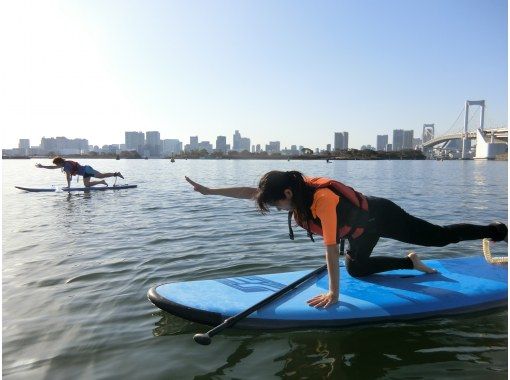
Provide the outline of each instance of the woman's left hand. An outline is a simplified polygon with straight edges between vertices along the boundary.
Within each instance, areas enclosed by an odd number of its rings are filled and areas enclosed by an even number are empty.
[[[318,295],[311,299],[307,301],[308,305],[313,307],[320,308],[326,308],[338,302],[339,296],[332,293],[333,292],[329,292],[327,293]]]

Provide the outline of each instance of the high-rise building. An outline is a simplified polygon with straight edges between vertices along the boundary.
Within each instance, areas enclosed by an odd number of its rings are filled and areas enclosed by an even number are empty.
[[[343,133],[339,132],[335,132],[334,137],[334,150],[337,151],[342,150],[343,148],[343,137],[344,139]]]
[[[227,151],[226,136],[217,136],[216,143],[216,151],[226,153]]]
[[[243,138],[237,129],[235,132],[233,136],[233,145],[232,150],[240,152],[245,151],[250,151],[251,141],[249,138]]]
[[[348,150],[348,132],[335,132],[334,150],[336,151],[341,150]]]
[[[22,155],[28,156],[30,153],[30,140],[28,139],[19,139],[18,150],[19,150],[19,154]]]
[[[232,150],[236,151],[240,151],[241,149],[241,135],[238,130],[235,130],[235,132],[233,136],[233,145]]]
[[[149,151],[150,156],[154,156],[156,157],[161,155],[161,147],[160,132],[156,131],[150,131],[146,132],[146,142],[147,148]]]
[[[267,146],[266,144],[266,152],[270,154],[275,153],[280,153],[280,141],[275,141],[271,142],[271,140]]]
[[[145,142],[145,136],[143,132],[125,132],[125,145],[127,150],[134,150],[141,154],[142,154],[144,148]]]
[[[171,155],[180,154],[182,150],[182,142],[181,142],[177,139],[166,139],[162,140],[162,154],[165,155]]]
[[[198,136],[190,136],[190,142],[189,147],[190,151],[194,151],[199,149]]]
[[[240,151],[250,151],[251,140],[248,138],[241,138],[240,145]]]
[[[377,135],[377,141],[376,148],[377,146],[377,151],[385,151],[387,147],[388,143],[388,135]]]
[[[404,149],[404,130],[400,129],[396,129],[394,130],[393,131],[393,138],[392,147],[393,151],[400,151]]]
[[[343,132],[344,134],[344,146],[343,148],[344,150],[348,150],[349,148],[349,133],[347,132]]]
[[[404,131],[403,140],[403,149],[412,149],[414,148],[413,144],[414,136],[414,130],[406,130]]]

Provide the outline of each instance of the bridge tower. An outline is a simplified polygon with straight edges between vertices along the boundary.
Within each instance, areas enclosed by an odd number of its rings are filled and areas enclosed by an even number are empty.
[[[435,124],[423,124],[422,141],[422,143],[426,143],[426,142],[431,140],[434,139],[435,131],[434,133],[435,128]]]
[[[464,130],[462,140],[462,154],[461,159],[467,159],[468,143],[469,143],[468,134],[469,110],[470,105],[476,106],[480,106],[481,108],[480,125],[479,129],[483,131],[484,127],[485,102],[485,100],[471,101],[467,99],[465,107],[465,115]]]

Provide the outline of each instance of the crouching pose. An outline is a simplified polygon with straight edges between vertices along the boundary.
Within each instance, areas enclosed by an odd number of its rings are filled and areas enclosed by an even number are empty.
[[[263,213],[269,212],[271,206],[289,212],[289,235],[293,240],[293,232],[291,226],[291,217],[308,232],[308,236],[313,240],[313,234],[321,235],[324,241],[329,279],[329,291],[309,300],[308,305],[316,307],[327,307],[337,302],[339,297],[339,244],[343,245],[343,239],[348,240],[349,244],[345,262],[347,271],[351,276],[358,277],[399,269],[414,269],[427,273],[436,273],[434,269],[426,266],[414,252],[402,258],[382,256],[371,256],[373,249],[381,237],[393,239],[415,245],[439,247],[462,241],[489,238],[495,241],[507,240],[507,226],[503,223],[498,222],[487,225],[457,224],[441,226],[430,223],[409,214],[390,200],[364,195],[337,181],[326,178],[317,178],[305,177],[302,173],[295,171],[272,171],[265,174],[260,180],[258,188],[244,187],[221,188],[213,189],[203,186],[185,177],[195,190],[205,195],[220,195],[230,197],[255,200],[259,210]]]
[[[101,184],[108,186],[107,182],[103,178],[116,177],[124,178],[120,172],[110,173],[101,173],[88,165],[83,166],[76,162],[75,161],[67,160],[61,157],[57,157],[52,160],[54,165],[44,166],[39,163],[35,166],[39,168],[52,169],[61,169],[66,175],[67,185],[69,189],[71,181],[72,176],[77,175],[81,175],[83,178],[83,182],[85,187],[89,187]],[[91,177],[102,179],[101,181],[91,181]]]

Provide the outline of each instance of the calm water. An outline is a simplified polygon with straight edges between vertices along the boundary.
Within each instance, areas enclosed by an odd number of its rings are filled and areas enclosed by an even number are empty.
[[[203,196],[193,191],[184,179],[185,174],[208,186],[242,185],[255,186],[260,175],[271,169],[300,170],[309,175],[323,175],[342,180],[367,194],[388,197],[416,215],[441,224],[465,221],[484,223],[507,219],[507,162],[437,161],[341,161],[332,163],[293,161],[227,161],[191,160],[172,163],[166,160],[94,160],[82,161],[101,171],[121,171],[127,179],[123,182],[139,184],[138,190],[69,195],[65,193],[29,194],[14,189],[14,185],[38,187],[55,184],[65,185],[65,177],[60,171],[35,169],[36,160],[3,160],[3,375],[5,379],[221,379],[337,378],[368,379],[507,378],[507,312],[503,310],[459,317],[349,328],[274,332],[231,330],[215,337],[212,346],[198,346],[191,337],[207,328],[161,312],[147,300],[146,293],[150,286],[165,282],[317,268],[324,262],[322,242],[311,243],[302,230],[295,230],[297,238],[293,243],[287,238],[286,215],[283,211],[260,217],[250,201]],[[402,256],[412,247],[425,258],[481,255],[481,242],[467,242],[442,248],[413,247],[384,239],[377,247],[377,253]],[[493,248],[494,253],[505,254],[508,246],[500,244]]]

